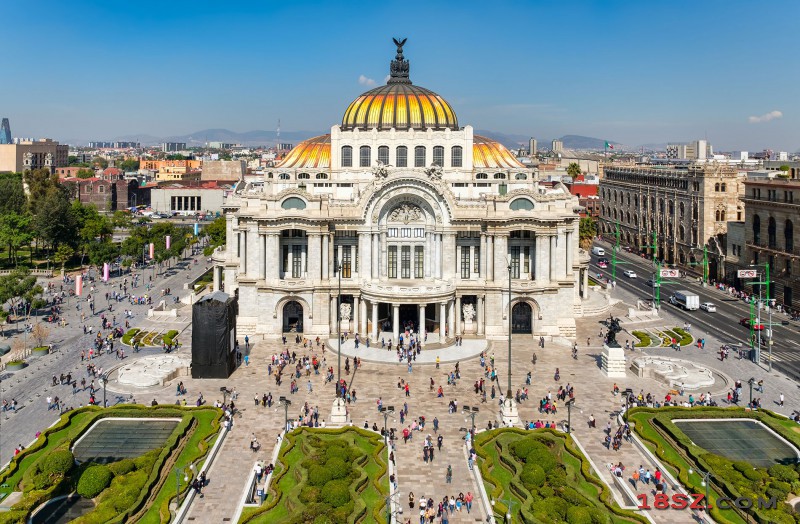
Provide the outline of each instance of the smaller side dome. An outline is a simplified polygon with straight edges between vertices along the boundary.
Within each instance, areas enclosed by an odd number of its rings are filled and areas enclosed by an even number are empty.
[[[330,134],[326,134],[303,141],[290,151],[288,155],[279,163],[277,167],[282,168],[314,169],[330,168],[330,142],[331,138]]]
[[[473,142],[473,164],[476,169],[487,168],[485,169],[498,168],[524,168],[525,166],[514,157],[508,149],[500,143],[483,136],[478,135],[474,135]]]

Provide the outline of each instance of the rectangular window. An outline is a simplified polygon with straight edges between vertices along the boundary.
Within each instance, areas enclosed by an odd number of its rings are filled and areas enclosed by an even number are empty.
[[[414,237],[417,238],[424,238],[425,234],[425,232],[424,228],[414,228]]]
[[[434,146],[433,151],[433,164],[440,166],[444,166],[444,147],[440,146]]]
[[[282,256],[283,261],[282,266],[282,270],[283,278],[285,278],[285,274],[288,272],[289,266],[289,246],[285,245],[283,247],[283,258]]]
[[[462,147],[458,146],[453,146],[451,149],[451,167],[462,167]]]
[[[399,146],[396,150],[396,167],[408,167],[407,158],[408,152],[407,147],[403,146]]]
[[[352,146],[343,146],[341,150],[341,163],[342,167],[352,167]]]
[[[511,262],[511,278],[518,279],[520,278],[520,246],[510,246]]]
[[[524,261],[522,271],[525,276],[530,275],[530,250],[529,246],[524,246],[523,251]]]
[[[474,248],[473,273],[477,273],[476,274],[480,272],[480,248],[479,246],[475,246]]]
[[[203,197],[198,196],[197,198],[196,196],[196,209],[198,210],[202,210],[201,199]]]
[[[302,278],[302,245],[292,245],[292,278]]]
[[[401,237],[408,238],[412,237],[411,236],[411,228],[401,228]]]
[[[415,269],[415,278],[420,279],[424,278],[424,246],[415,246],[415,261],[414,265]]]
[[[411,277],[411,251],[410,246],[401,246],[401,278],[407,279]]]
[[[342,278],[351,278],[352,250],[351,246],[342,246]]]
[[[461,279],[470,279],[470,254],[468,246],[461,246]]]
[[[380,146],[378,149],[378,161],[385,165],[389,164],[389,146]]]
[[[425,146],[415,146],[415,167],[426,167],[426,155]]]
[[[370,167],[371,163],[371,150],[370,146],[360,146],[360,167]]]
[[[387,236],[390,237],[398,237],[398,228],[388,228],[387,232]]]
[[[387,272],[388,278],[397,278],[397,246],[388,246],[387,268]]]

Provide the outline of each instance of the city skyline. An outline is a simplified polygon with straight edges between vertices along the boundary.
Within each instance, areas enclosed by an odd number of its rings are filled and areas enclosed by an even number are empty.
[[[794,127],[800,107],[792,89],[800,74],[791,67],[791,22],[800,11],[794,2],[774,2],[766,24],[756,26],[750,5],[743,2],[675,2],[659,5],[619,2],[574,2],[566,6],[541,3],[502,2],[488,7],[474,2],[456,13],[446,3],[354,4],[343,7],[324,3],[236,5],[218,13],[209,3],[163,5],[146,1],[123,7],[89,2],[48,3],[48,8],[34,12],[19,3],[0,7],[6,19],[17,21],[6,29],[6,38],[26,52],[6,53],[0,59],[5,71],[48,71],[48,78],[3,83],[0,116],[11,118],[13,136],[51,137],[62,140],[110,139],[133,135],[176,136],[214,127],[237,131],[274,130],[279,118],[284,131],[323,132],[340,121],[347,104],[367,89],[384,83],[394,51],[392,36],[409,38],[405,48],[414,84],[433,90],[451,102],[461,124],[503,133],[552,138],[573,134],[613,140],[631,146],[707,138],[718,150],[800,150],[800,132]],[[405,12],[417,9],[432,23],[409,23]],[[30,34],[53,35],[46,38],[30,38]]]

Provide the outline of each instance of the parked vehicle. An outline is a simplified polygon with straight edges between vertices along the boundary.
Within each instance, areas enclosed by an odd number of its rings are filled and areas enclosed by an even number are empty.
[[[686,310],[696,310],[700,308],[699,296],[686,290],[678,290],[680,291],[675,291],[669,299],[670,304],[680,307]]]

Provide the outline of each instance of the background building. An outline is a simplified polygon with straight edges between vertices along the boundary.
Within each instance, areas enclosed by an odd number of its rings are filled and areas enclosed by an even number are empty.
[[[714,163],[690,165],[686,167],[636,166],[607,166],[599,188],[601,200],[600,231],[609,241],[614,241],[615,231],[619,227],[621,243],[653,256],[653,232],[656,234],[656,256],[668,264],[678,266],[693,274],[702,274],[703,249],[706,248],[709,264],[709,279],[720,279],[724,277],[725,246],[728,220],[744,220],[743,206],[739,200],[743,188],[737,171],[730,167]]]
[[[42,139],[34,141],[22,141],[16,144],[0,144],[0,172],[20,172],[42,168],[46,168],[50,170],[68,165],[68,147],[50,139]]]
[[[186,143],[170,142],[163,142],[161,148],[163,152],[175,152],[187,150]]]
[[[12,144],[12,135],[11,135],[9,119],[4,117],[0,123],[0,145],[5,144]]]
[[[204,161],[202,165],[201,174],[201,180],[206,181],[210,180],[227,181],[234,181],[243,180],[246,172],[246,160],[232,160],[228,161],[220,160],[214,161]]]
[[[563,152],[563,143],[561,140],[553,139],[551,145],[551,151],[554,153],[559,153]]]
[[[666,150],[666,158],[676,160],[683,160],[702,161],[713,158],[713,147],[705,140],[697,140],[692,142],[684,144],[668,144]]]
[[[535,170],[522,165],[504,146],[490,139],[474,135],[472,126],[460,126],[455,112],[444,98],[409,81],[409,66],[399,46],[388,83],[357,97],[344,112],[341,124],[332,126],[330,134],[303,141],[260,181],[241,184],[226,202],[227,245],[215,252],[214,288],[219,289],[224,274],[225,292],[239,294],[238,332],[276,336],[286,331],[323,336],[336,332],[338,285],[341,280],[341,329],[377,339],[396,339],[406,326],[423,327],[431,343],[463,334],[485,337],[505,337],[510,319],[515,334],[575,337],[575,317],[582,313],[582,296],[588,294],[588,254],[578,249],[578,201],[563,184],[540,185]]]
[[[529,147],[528,152],[530,156],[533,156],[537,154],[538,150],[537,144],[537,140],[535,138],[531,137],[529,141]]]
[[[233,185],[214,182],[204,182],[202,183],[174,183],[164,184],[150,189],[150,205],[152,209],[160,213],[186,215],[192,215],[197,213],[210,214],[221,214],[226,195],[231,192]]]

